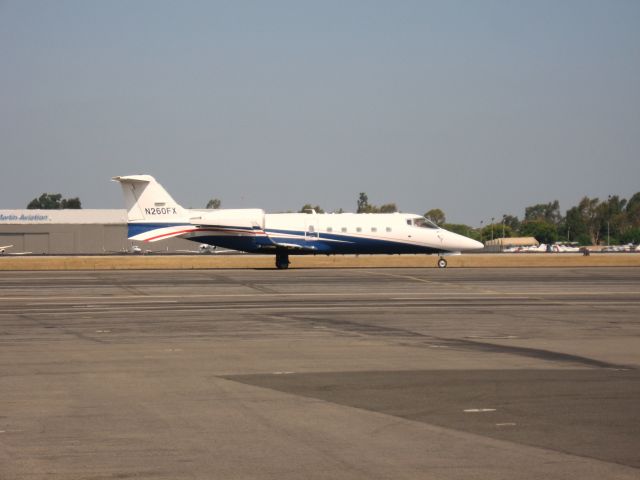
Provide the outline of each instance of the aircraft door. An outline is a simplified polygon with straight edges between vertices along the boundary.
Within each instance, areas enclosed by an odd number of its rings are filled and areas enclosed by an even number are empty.
[[[310,214],[305,215],[305,241],[314,241],[319,239],[318,216],[315,212]]]

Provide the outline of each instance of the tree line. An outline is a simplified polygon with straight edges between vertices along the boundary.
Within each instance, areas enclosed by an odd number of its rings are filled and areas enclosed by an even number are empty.
[[[36,197],[27,204],[27,209],[44,209],[48,210],[57,209],[80,209],[82,208],[80,199],[78,197],[70,198],[62,198],[62,195],[58,193],[54,194],[48,193],[43,193],[40,197]]]
[[[365,192],[360,192],[357,202],[357,208],[356,213],[393,213],[399,211],[395,203],[389,203],[378,206],[369,203],[368,196]],[[299,211],[299,213],[309,213],[314,210],[317,213],[325,213],[325,210],[318,205],[313,206],[312,204],[306,203]],[[334,213],[344,213],[344,210],[341,208]]]

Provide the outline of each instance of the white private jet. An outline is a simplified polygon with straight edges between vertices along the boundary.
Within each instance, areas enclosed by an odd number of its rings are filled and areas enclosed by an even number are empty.
[[[339,214],[293,213],[269,214],[260,209],[183,209],[150,174],[113,177],[122,185],[128,216],[128,236],[130,240],[153,242],[174,237],[180,237],[199,243],[252,253],[275,254],[275,264],[278,269],[286,269],[289,265],[289,255],[312,254],[380,254],[423,253],[440,255],[437,266],[443,269],[448,264],[442,255],[457,254],[464,250],[482,249],[484,244],[441,228],[420,215],[399,213],[385,214],[359,214],[345,213]]]

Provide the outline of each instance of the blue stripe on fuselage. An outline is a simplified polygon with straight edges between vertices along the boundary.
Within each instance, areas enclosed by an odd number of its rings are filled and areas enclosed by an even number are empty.
[[[170,227],[183,226],[191,226],[187,223],[128,223],[128,238],[154,230],[159,229]]]

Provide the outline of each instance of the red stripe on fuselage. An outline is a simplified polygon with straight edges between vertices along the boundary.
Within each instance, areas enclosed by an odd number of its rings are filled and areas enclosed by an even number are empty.
[[[147,242],[151,241],[165,237],[176,236],[180,235],[184,233],[203,232],[214,232],[237,233],[242,233],[252,235],[260,234],[264,234],[264,231],[235,230],[220,228],[193,228],[189,229],[170,232],[155,236],[143,241]]]

